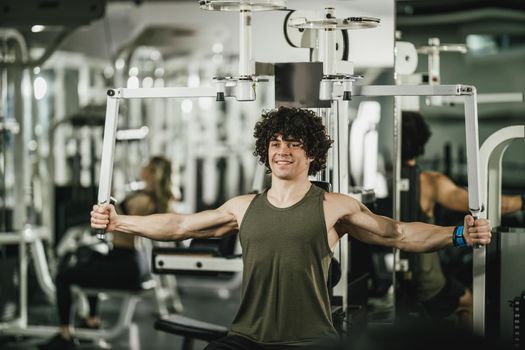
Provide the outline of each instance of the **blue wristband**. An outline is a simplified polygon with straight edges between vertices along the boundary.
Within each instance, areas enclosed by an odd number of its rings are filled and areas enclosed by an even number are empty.
[[[454,246],[457,247],[464,247],[468,246],[463,234],[464,228],[464,226],[456,226],[453,233],[452,241]]]

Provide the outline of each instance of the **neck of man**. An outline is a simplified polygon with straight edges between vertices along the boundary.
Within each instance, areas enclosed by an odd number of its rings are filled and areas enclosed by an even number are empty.
[[[272,183],[271,187],[268,191],[268,195],[272,200],[272,201],[279,205],[283,205],[292,204],[303,198],[305,194],[309,191],[311,184],[307,176],[302,177],[298,179],[288,180],[279,178],[272,174]]]

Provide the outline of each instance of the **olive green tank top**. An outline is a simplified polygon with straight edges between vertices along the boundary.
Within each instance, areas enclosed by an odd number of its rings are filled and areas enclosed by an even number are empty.
[[[309,344],[322,337],[333,337],[337,335],[332,322],[327,282],[329,265],[332,253],[329,247],[323,207],[324,191],[313,185],[302,200],[288,208],[277,208],[268,201],[267,192],[257,195],[250,204],[241,223],[239,234],[243,252],[243,278],[240,307],[233,323],[230,334],[236,334],[266,345],[302,345]]]

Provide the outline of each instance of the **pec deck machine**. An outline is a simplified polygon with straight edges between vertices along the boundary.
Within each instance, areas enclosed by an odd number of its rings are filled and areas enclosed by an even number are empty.
[[[352,64],[343,52],[343,60],[338,60],[341,50],[340,34],[350,30],[376,27],[381,23],[378,18],[362,17],[337,18],[335,8],[326,8],[322,16],[312,17],[302,16],[300,11],[291,12],[286,21],[286,31],[292,45],[295,39],[301,47],[311,48],[311,63],[299,63],[312,66],[305,70],[320,78],[316,84],[317,96],[313,96],[313,101],[302,102],[298,105],[318,109],[334,141],[326,173],[320,175],[319,179],[331,182],[333,191],[349,194],[348,134],[349,102],[353,96],[375,97],[392,96],[440,96],[453,97],[464,101],[466,147],[468,160],[469,207],[475,217],[487,217],[482,201],[480,183],[480,152],[478,134],[477,98],[475,86],[466,85],[358,85],[361,76],[354,75]],[[120,88],[107,90],[107,102],[98,196],[98,203],[110,203],[111,187],[116,135],[119,112],[119,103],[124,99],[173,98],[190,98],[205,97],[222,101],[233,98],[240,103],[255,100],[257,87],[268,80],[261,74],[257,75],[252,54],[252,13],[258,11],[286,9],[286,0],[250,0],[227,1],[201,0],[200,7],[205,10],[239,12],[239,68],[237,77],[216,77],[212,87]],[[242,271],[242,262],[240,258],[203,258],[188,256],[172,256],[159,250],[153,256],[154,269],[161,272],[182,270],[189,271]],[[348,310],[348,237],[344,236],[335,252],[342,268],[342,277],[333,292],[345,314]],[[399,208],[399,191],[396,186],[400,179],[400,113],[395,113],[394,128],[394,172],[396,180],[394,184],[394,208]],[[478,306],[484,297],[484,285],[474,284],[474,326],[477,334],[484,334],[484,309]],[[484,248],[478,248],[475,254],[475,279],[484,275]],[[278,75],[279,71],[286,70],[286,64],[266,64],[267,69],[266,76],[275,76],[276,91],[280,89]],[[293,98],[281,104],[295,105]],[[105,239],[105,232],[96,232],[99,238]],[[399,209],[394,213],[394,219],[399,219]],[[343,47],[346,38],[343,34]]]

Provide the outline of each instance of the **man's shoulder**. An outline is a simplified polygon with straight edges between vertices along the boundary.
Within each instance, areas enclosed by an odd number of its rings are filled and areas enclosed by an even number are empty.
[[[255,198],[256,194],[248,194],[246,195],[242,195],[234,197],[227,201],[219,210],[223,210],[228,213],[233,215],[236,219],[239,225],[251,202]]]
[[[234,207],[236,208],[248,206],[251,201],[255,198],[256,194],[247,194],[243,195],[240,195],[232,198],[225,203],[226,206],[230,207]]]
[[[346,203],[358,203],[357,199],[356,199],[349,195],[341,193],[335,192],[329,192],[325,193],[325,202],[329,202],[327,203],[332,204],[340,205]]]
[[[352,215],[361,211],[361,206],[358,200],[354,198],[349,195],[344,194],[335,192],[330,192],[325,194],[324,206],[325,216],[325,220],[333,224],[338,220],[348,215]]]
[[[328,198],[341,200],[339,199],[354,199],[350,195],[342,193],[336,192],[325,192],[325,196]]]
[[[257,194],[243,194],[245,195],[240,195],[232,198],[232,200],[234,200],[240,202],[250,202],[254,199]]]

